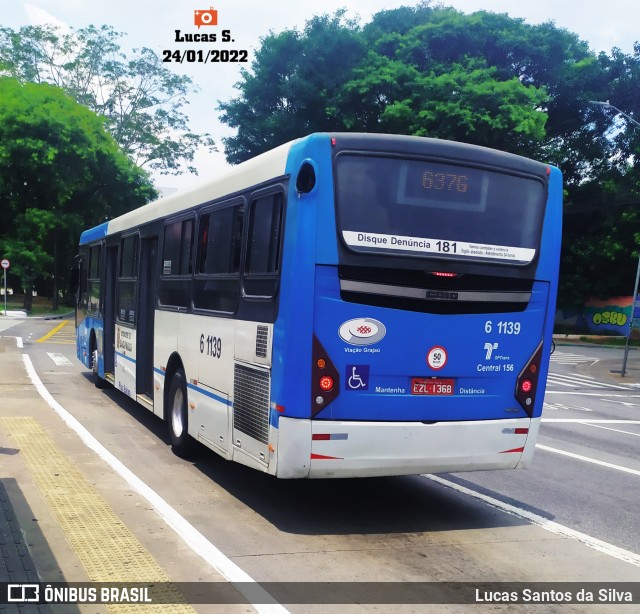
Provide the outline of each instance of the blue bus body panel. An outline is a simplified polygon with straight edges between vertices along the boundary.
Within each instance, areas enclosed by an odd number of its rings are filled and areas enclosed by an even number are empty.
[[[108,222],[104,222],[104,223],[100,225],[85,231],[81,235],[79,244],[84,245],[89,244],[102,239],[107,235],[108,227]]]
[[[549,283],[535,282],[529,307],[520,313],[443,315],[395,310],[341,301],[336,267],[318,267],[316,277],[315,332],[340,374],[340,396],[317,415],[317,419],[346,420],[417,421],[480,420],[528,417],[515,398],[516,379],[543,339]],[[412,394],[412,378],[435,378],[453,381],[452,394],[429,396]],[[353,336],[350,342],[342,338],[349,322],[382,331],[379,339],[371,343],[364,337]],[[428,363],[430,350],[443,356],[433,367]],[[543,395],[539,395],[533,416],[540,416]]]
[[[531,417],[541,416],[551,342],[557,287],[562,208],[561,173],[550,166],[549,193],[531,299],[526,309],[521,312],[437,315],[346,302],[341,299],[338,275],[338,251],[330,136],[316,135],[297,142],[292,146],[286,172],[294,179],[303,161],[313,163],[318,183],[309,194],[296,194],[295,180],[291,180],[285,229],[279,313],[274,330],[272,400],[286,416],[308,418],[312,410],[311,385],[311,339],[316,336],[339,372],[340,395],[314,417],[318,420],[435,421],[491,420],[529,417],[515,397],[517,378],[542,342],[544,351],[540,367],[540,381]],[[348,321],[372,320],[385,334],[370,345],[346,342],[339,333]],[[432,396],[412,394],[412,378],[436,378],[454,381],[452,394]],[[429,351],[444,350],[446,359],[443,365],[429,366]],[[277,416],[274,412],[271,423],[277,426]]]
[[[274,403],[284,407],[287,416],[310,418],[311,341],[313,336],[314,286],[316,263],[315,236],[331,223],[331,219],[319,224],[317,218],[323,202],[333,202],[330,141],[328,135],[313,135],[294,143],[291,148],[285,172],[293,178],[297,176],[298,170],[305,161],[311,163],[316,172],[316,186],[309,194],[297,195],[294,178],[290,183],[286,215],[278,313],[274,328],[271,398]],[[271,424],[277,426],[278,414],[272,412]],[[333,243],[335,247],[335,226]]]
[[[103,329],[104,324],[102,318],[98,318],[91,316],[87,316],[78,323],[76,334],[76,347],[77,357],[87,368],[92,369],[92,359],[90,349],[90,337],[92,329],[96,337],[98,352],[98,362],[97,371],[100,376],[104,378],[104,362],[102,349]],[[93,228],[87,230],[82,233],[80,237],[79,245],[88,245],[104,239],[107,235],[109,223],[106,222]]]
[[[99,350],[102,348],[103,330],[103,320],[88,315],[83,321],[79,323],[76,334],[76,343],[77,357],[88,369],[92,369],[92,361],[90,349],[90,334],[93,329],[96,337],[98,352],[98,375],[103,378],[105,374],[103,352]]]

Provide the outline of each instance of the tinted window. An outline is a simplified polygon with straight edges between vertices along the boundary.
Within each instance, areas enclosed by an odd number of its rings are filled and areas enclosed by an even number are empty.
[[[184,220],[170,224],[165,228],[163,258],[162,275],[189,275],[191,272],[191,257],[193,224],[193,220]]]
[[[190,300],[190,290],[191,280],[190,276],[192,272],[191,255],[193,243],[193,234],[194,222],[191,218],[168,224],[165,228],[160,280],[158,286],[158,300],[160,305],[183,308],[188,308]]]
[[[538,247],[547,189],[542,180],[467,166],[394,158],[342,155],[337,158],[336,185],[339,222],[342,240],[354,251],[383,251],[393,254],[436,257],[450,257],[509,263],[526,264],[532,261]]]
[[[237,309],[240,293],[240,267],[244,219],[244,207],[239,205],[213,210],[202,215],[199,223],[195,281],[193,303],[196,308],[233,314]]]
[[[262,274],[277,273],[279,269],[279,262],[283,197],[279,193],[256,199],[251,206],[250,229],[246,271],[250,274]]]
[[[198,255],[196,269],[196,273],[209,274],[225,274],[238,273],[240,268],[244,211],[241,205],[217,210],[203,215],[200,222],[198,242]]]
[[[137,281],[138,259],[138,235],[122,238],[120,245],[120,261],[118,285],[118,290],[117,319],[121,322],[135,325],[136,315]]]

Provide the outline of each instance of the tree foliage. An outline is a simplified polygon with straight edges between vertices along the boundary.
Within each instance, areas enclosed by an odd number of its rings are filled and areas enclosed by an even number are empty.
[[[237,134],[224,140],[228,160],[234,164],[289,140],[317,131],[350,131],[389,132],[451,139],[487,146],[547,161],[562,168],[565,184],[565,226],[560,295],[563,305],[579,304],[589,295],[627,294],[631,291],[640,235],[640,169],[638,165],[640,129],[610,109],[591,104],[591,100],[608,100],[632,116],[640,118],[640,46],[630,56],[614,48],[610,54],[596,54],[578,36],[549,22],[532,26],[523,20],[483,11],[467,15],[449,7],[427,3],[379,12],[364,26],[345,19],[344,12],[311,18],[303,31],[287,30],[264,37],[250,69],[242,72],[235,99],[219,102],[223,122],[237,129]]]
[[[75,102],[59,88],[48,84],[19,83],[16,79],[4,77],[0,79],[0,216],[0,253],[11,260],[13,274],[19,277],[26,290],[38,280],[49,279],[54,284],[66,274],[76,252],[77,240],[82,230],[141,205],[156,195],[146,172],[134,165],[105,130],[103,121],[85,107]]]
[[[195,90],[191,78],[174,74],[165,68],[156,53],[147,48],[134,50],[130,58],[121,51],[120,40],[123,34],[104,24],[100,29],[94,26],[65,32],[54,26],[27,26],[15,31],[9,28],[0,28],[0,74],[11,76],[23,82],[48,83],[59,86],[79,102],[106,119],[106,127],[120,146],[136,164],[167,174],[180,172],[185,164],[190,173],[196,171],[190,164],[197,149],[202,146],[215,150],[213,142],[208,134],[198,135],[189,130],[187,117],[182,109],[188,102],[188,95]]]

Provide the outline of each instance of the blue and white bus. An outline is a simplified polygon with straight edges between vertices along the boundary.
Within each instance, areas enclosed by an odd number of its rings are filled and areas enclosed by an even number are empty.
[[[520,468],[530,464],[540,423],[552,337],[561,241],[561,173],[554,167],[507,153],[443,140],[387,134],[313,134],[265,153],[194,189],[158,200],[83,233],[80,242],[81,281],[77,313],[77,357],[95,372],[97,386],[111,384],[167,422],[174,452],[184,456],[195,439],[224,457],[282,478],[325,478]]]

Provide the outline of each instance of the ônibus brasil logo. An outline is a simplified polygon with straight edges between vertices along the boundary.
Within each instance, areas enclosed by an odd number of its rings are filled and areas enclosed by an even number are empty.
[[[346,342],[352,345],[360,345],[358,346],[372,345],[382,340],[386,334],[386,326],[381,322],[371,318],[357,318],[344,322],[339,329],[339,336]]]

